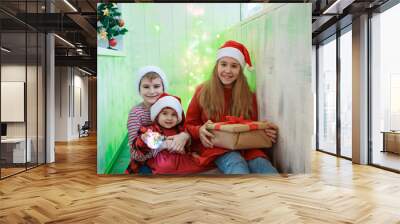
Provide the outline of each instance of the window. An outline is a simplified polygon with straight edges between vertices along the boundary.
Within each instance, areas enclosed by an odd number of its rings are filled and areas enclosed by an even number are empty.
[[[45,77],[46,41],[45,34],[27,25],[4,12],[0,12],[0,16],[3,23],[0,32],[0,45],[1,49],[0,66],[0,79],[1,83],[0,87],[2,99],[18,99],[13,111],[2,101],[0,108],[1,114],[19,115],[17,119],[2,117],[1,121],[2,127],[6,126],[6,131],[2,134],[2,138],[0,146],[0,179],[4,178],[37,166],[41,164],[45,163],[45,93]],[[37,1],[31,2],[23,1],[5,2],[1,1],[0,7],[7,6],[18,5],[20,11],[17,13],[22,16],[27,13],[43,13],[41,6],[45,4],[45,1]]]
[[[265,4],[261,3],[247,3],[245,4],[241,4],[241,20],[245,20],[247,18],[252,16],[256,14],[262,10],[263,10]]]
[[[341,143],[340,152],[341,156],[352,158],[352,38],[351,25],[348,30],[344,30],[342,35],[340,37],[340,123],[341,121],[340,130],[340,145]]]
[[[336,153],[336,41],[334,35],[331,39],[319,46],[318,51],[318,99],[317,98],[318,104],[318,149],[324,151],[332,153]]]
[[[372,164],[381,166],[396,170],[400,170],[400,150],[396,151],[400,145],[400,141],[393,141],[389,140],[385,141],[385,135],[394,133],[398,133],[392,136],[400,136],[400,132],[394,132],[400,130],[400,66],[398,54],[400,51],[400,33],[398,30],[398,23],[400,20],[400,6],[399,4],[379,14],[374,14],[371,20],[372,43],[371,56],[372,60],[371,87],[371,93],[372,97],[371,102],[371,119],[372,123],[371,127],[372,143]],[[395,146],[395,151],[389,150],[386,144],[392,143],[397,142]]]

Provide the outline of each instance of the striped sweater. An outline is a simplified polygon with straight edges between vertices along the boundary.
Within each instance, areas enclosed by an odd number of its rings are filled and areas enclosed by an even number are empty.
[[[143,102],[132,108],[128,116],[127,126],[128,132],[128,143],[130,147],[131,159],[137,161],[144,161],[152,157],[154,155],[145,155],[141,152],[139,150],[135,150],[133,146],[134,141],[138,136],[139,131],[140,127],[144,126],[148,126],[152,124],[152,122],[150,116],[150,109],[145,107],[143,103]]]

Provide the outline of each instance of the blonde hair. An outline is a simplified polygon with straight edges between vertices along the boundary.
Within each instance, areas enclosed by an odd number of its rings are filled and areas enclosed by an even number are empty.
[[[224,87],[220,80],[218,76],[218,61],[213,70],[212,76],[209,80],[205,82],[201,90],[199,98],[199,102],[201,106],[206,113],[209,119],[214,119],[215,121],[219,121],[223,115],[242,116],[247,119],[250,119],[252,114],[254,113],[253,108],[253,95],[247,82],[247,80],[243,72],[242,68],[240,68],[239,75],[237,79],[234,83],[232,89],[232,95],[231,102],[227,102],[230,106],[230,110],[226,112],[230,114],[224,114],[224,107],[225,103],[224,98]]]
[[[164,93],[165,89],[163,80],[159,74],[155,72],[149,72],[145,74],[140,80],[139,85],[139,90],[142,82],[142,80],[147,79],[149,79],[151,81],[157,78],[160,78],[162,84],[163,90]]]

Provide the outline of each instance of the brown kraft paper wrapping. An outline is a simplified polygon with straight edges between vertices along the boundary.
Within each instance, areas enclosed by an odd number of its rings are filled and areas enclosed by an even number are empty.
[[[236,150],[248,149],[261,148],[270,148],[272,145],[272,141],[266,134],[264,130],[268,127],[268,122],[252,122],[245,124],[226,124],[226,122],[221,122],[219,123],[207,124],[206,128],[216,136],[211,140],[214,146],[227,149]]]

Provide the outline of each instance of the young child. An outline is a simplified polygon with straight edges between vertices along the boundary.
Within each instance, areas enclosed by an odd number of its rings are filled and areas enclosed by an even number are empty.
[[[151,119],[154,123],[147,127],[140,127],[139,136],[134,142],[133,147],[142,154],[146,160],[147,158],[147,164],[151,169],[153,174],[184,174],[195,173],[203,171],[204,169],[196,163],[192,155],[188,150],[175,150],[171,149],[170,144],[173,142],[166,137],[176,135],[185,130],[184,125],[184,115],[180,100],[178,97],[163,93],[160,97],[151,107]],[[189,142],[188,140],[186,146],[187,146]]]
[[[153,124],[150,118],[150,108],[154,103],[167,88],[168,84],[165,73],[158,67],[154,66],[146,66],[139,70],[136,84],[139,94],[143,98],[143,102],[133,107],[128,116],[127,126],[128,132],[128,141],[130,148],[131,158],[131,162],[126,171],[126,173],[132,173],[134,172],[144,174],[150,174],[151,170],[144,164],[140,166],[136,163],[139,161],[145,161],[147,158],[139,151],[135,149],[132,145],[138,134],[140,127]],[[174,138],[169,146],[176,150],[181,150],[189,137],[188,133],[184,133],[170,138]]]

